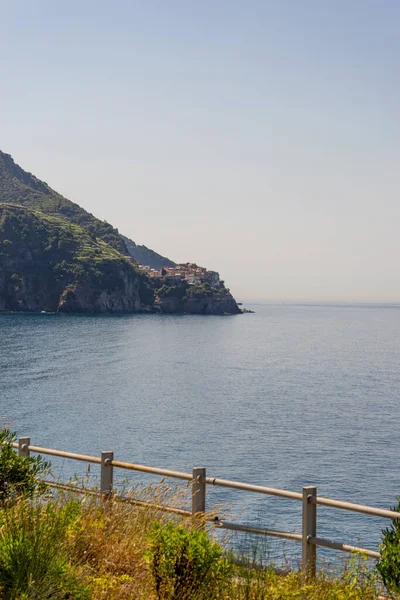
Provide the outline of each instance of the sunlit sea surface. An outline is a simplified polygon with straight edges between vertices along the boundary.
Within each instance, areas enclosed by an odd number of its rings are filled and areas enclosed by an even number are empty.
[[[206,466],[208,475],[297,491],[304,485],[316,484],[319,495],[386,508],[393,506],[400,491],[400,306],[260,304],[247,306],[257,313],[237,316],[163,316],[157,315],[103,316],[0,314],[0,414],[19,435],[31,436],[32,444],[98,456],[102,450],[114,450],[116,459],[190,472],[193,466]],[[213,487],[208,493],[208,507],[221,502],[238,521],[264,527],[301,532],[301,502]],[[330,508],[318,507],[318,535],[375,549],[386,521]],[[63,480],[85,473],[85,465],[55,458],[53,465],[54,476]],[[132,483],[155,483],[160,478],[134,473]],[[282,550],[291,556],[298,556],[299,545],[288,541]],[[96,483],[97,467],[92,467],[91,481]]]

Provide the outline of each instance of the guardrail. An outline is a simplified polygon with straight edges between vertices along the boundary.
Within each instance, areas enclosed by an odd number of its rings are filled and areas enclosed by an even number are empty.
[[[222,479],[208,477],[204,467],[194,467],[191,473],[182,472],[119,461],[114,459],[114,453],[110,451],[102,452],[100,457],[72,453],[31,445],[29,437],[22,437],[12,446],[17,449],[20,456],[29,456],[31,452],[39,454],[59,457],[101,465],[100,488],[99,492],[85,490],[71,485],[46,481],[52,487],[78,493],[99,495],[107,497],[111,495],[118,500],[141,506],[149,506],[186,517],[191,517],[204,515],[207,520],[213,523],[215,527],[231,530],[292,540],[302,543],[302,568],[312,576],[316,571],[317,546],[323,547],[351,553],[361,553],[371,558],[380,559],[379,552],[323,538],[317,536],[317,506],[321,505],[389,519],[400,519],[400,512],[388,510],[321,497],[317,496],[317,488],[313,486],[303,487],[301,493]],[[206,486],[216,486],[296,500],[302,502],[302,533],[296,533],[258,528],[225,521],[215,516],[207,518],[206,511]],[[113,484],[114,468],[118,468],[168,477],[192,482],[192,511],[130,499],[113,493]]]

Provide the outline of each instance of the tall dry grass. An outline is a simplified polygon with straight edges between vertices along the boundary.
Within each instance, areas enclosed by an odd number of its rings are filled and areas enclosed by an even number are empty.
[[[162,484],[131,492],[131,501],[140,502],[140,506],[112,500],[104,502],[89,493],[80,497],[66,493],[33,502],[24,501],[0,512],[0,600],[7,600],[145,600],[158,600],[151,561],[151,533],[156,522],[162,527],[168,523],[182,524],[187,529],[197,528],[200,523],[159,510],[158,505],[180,506],[182,502],[181,492]],[[291,571],[281,574],[270,565],[262,569],[251,566],[233,564],[231,569],[226,569],[226,581],[222,582],[217,597],[210,583],[209,598],[219,597],[223,600],[376,600],[383,591],[376,570],[371,570],[368,563],[361,559],[353,558],[336,574],[322,569],[314,580],[307,580],[301,572]],[[180,589],[179,596],[173,594],[164,600],[200,600],[200,596],[188,589]],[[208,596],[203,587],[201,600]]]

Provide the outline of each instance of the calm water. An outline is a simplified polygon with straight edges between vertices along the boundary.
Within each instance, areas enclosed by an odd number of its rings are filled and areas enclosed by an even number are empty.
[[[303,485],[316,484],[320,495],[389,508],[400,493],[399,440],[400,404],[400,307],[366,306],[255,305],[256,314],[227,317],[135,315],[122,317],[47,315],[0,315],[0,415],[13,422],[13,427],[20,435],[30,435],[34,444],[90,454],[113,448],[118,459],[187,471],[194,465],[206,466],[210,475],[298,491]],[[226,490],[211,490],[210,502],[229,502],[241,521],[299,532],[301,503]],[[319,508],[319,534],[343,541],[352,541],[374,548],[386,521],[327,508]],[[55,473],[65,479],[84,467],[65,461],[54,462]],[[138,479],[149,484],[157,480],[141,474]]]

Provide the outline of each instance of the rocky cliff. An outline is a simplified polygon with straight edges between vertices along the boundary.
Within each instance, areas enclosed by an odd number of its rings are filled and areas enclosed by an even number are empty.
[[[92,236],[82,228],[63,220],[21,207],[2,203],[0,207],[0,310],[21,311],[30,311],[91,312],[95,313],[114,312],[135,312],[140,309],[139,280],[134,266],[110,246]]]
[[[157,298],[155,305],[162,313],[190,314],[217,315],[234,314],[239,314],[241,311],[236,302],[230,293],[224,294],[215,293],[214,295],[195,298],[186,298],[182,299],[177,296],[172,295],[165,298]]]
[[[229,290],[224,287],[221,283],[214,287],[209,284],[204,284],[200,286],[189,284],[184,280],[169,286],[165,283],[161,282],[157,284],[162,286],[154,289],[154,298],[153,302],[155,309],[163,313],[204,314],[213,314],[217,315],[230,314],[239,314],[241,311]]]
[[[196,298],[189,298],[184,304],[184,312],[188,314],[220,315],[229,314],[240,314],[241,311],[232,295],[229,292],[225,294],[219,294],[217,293],[210,297]]]

